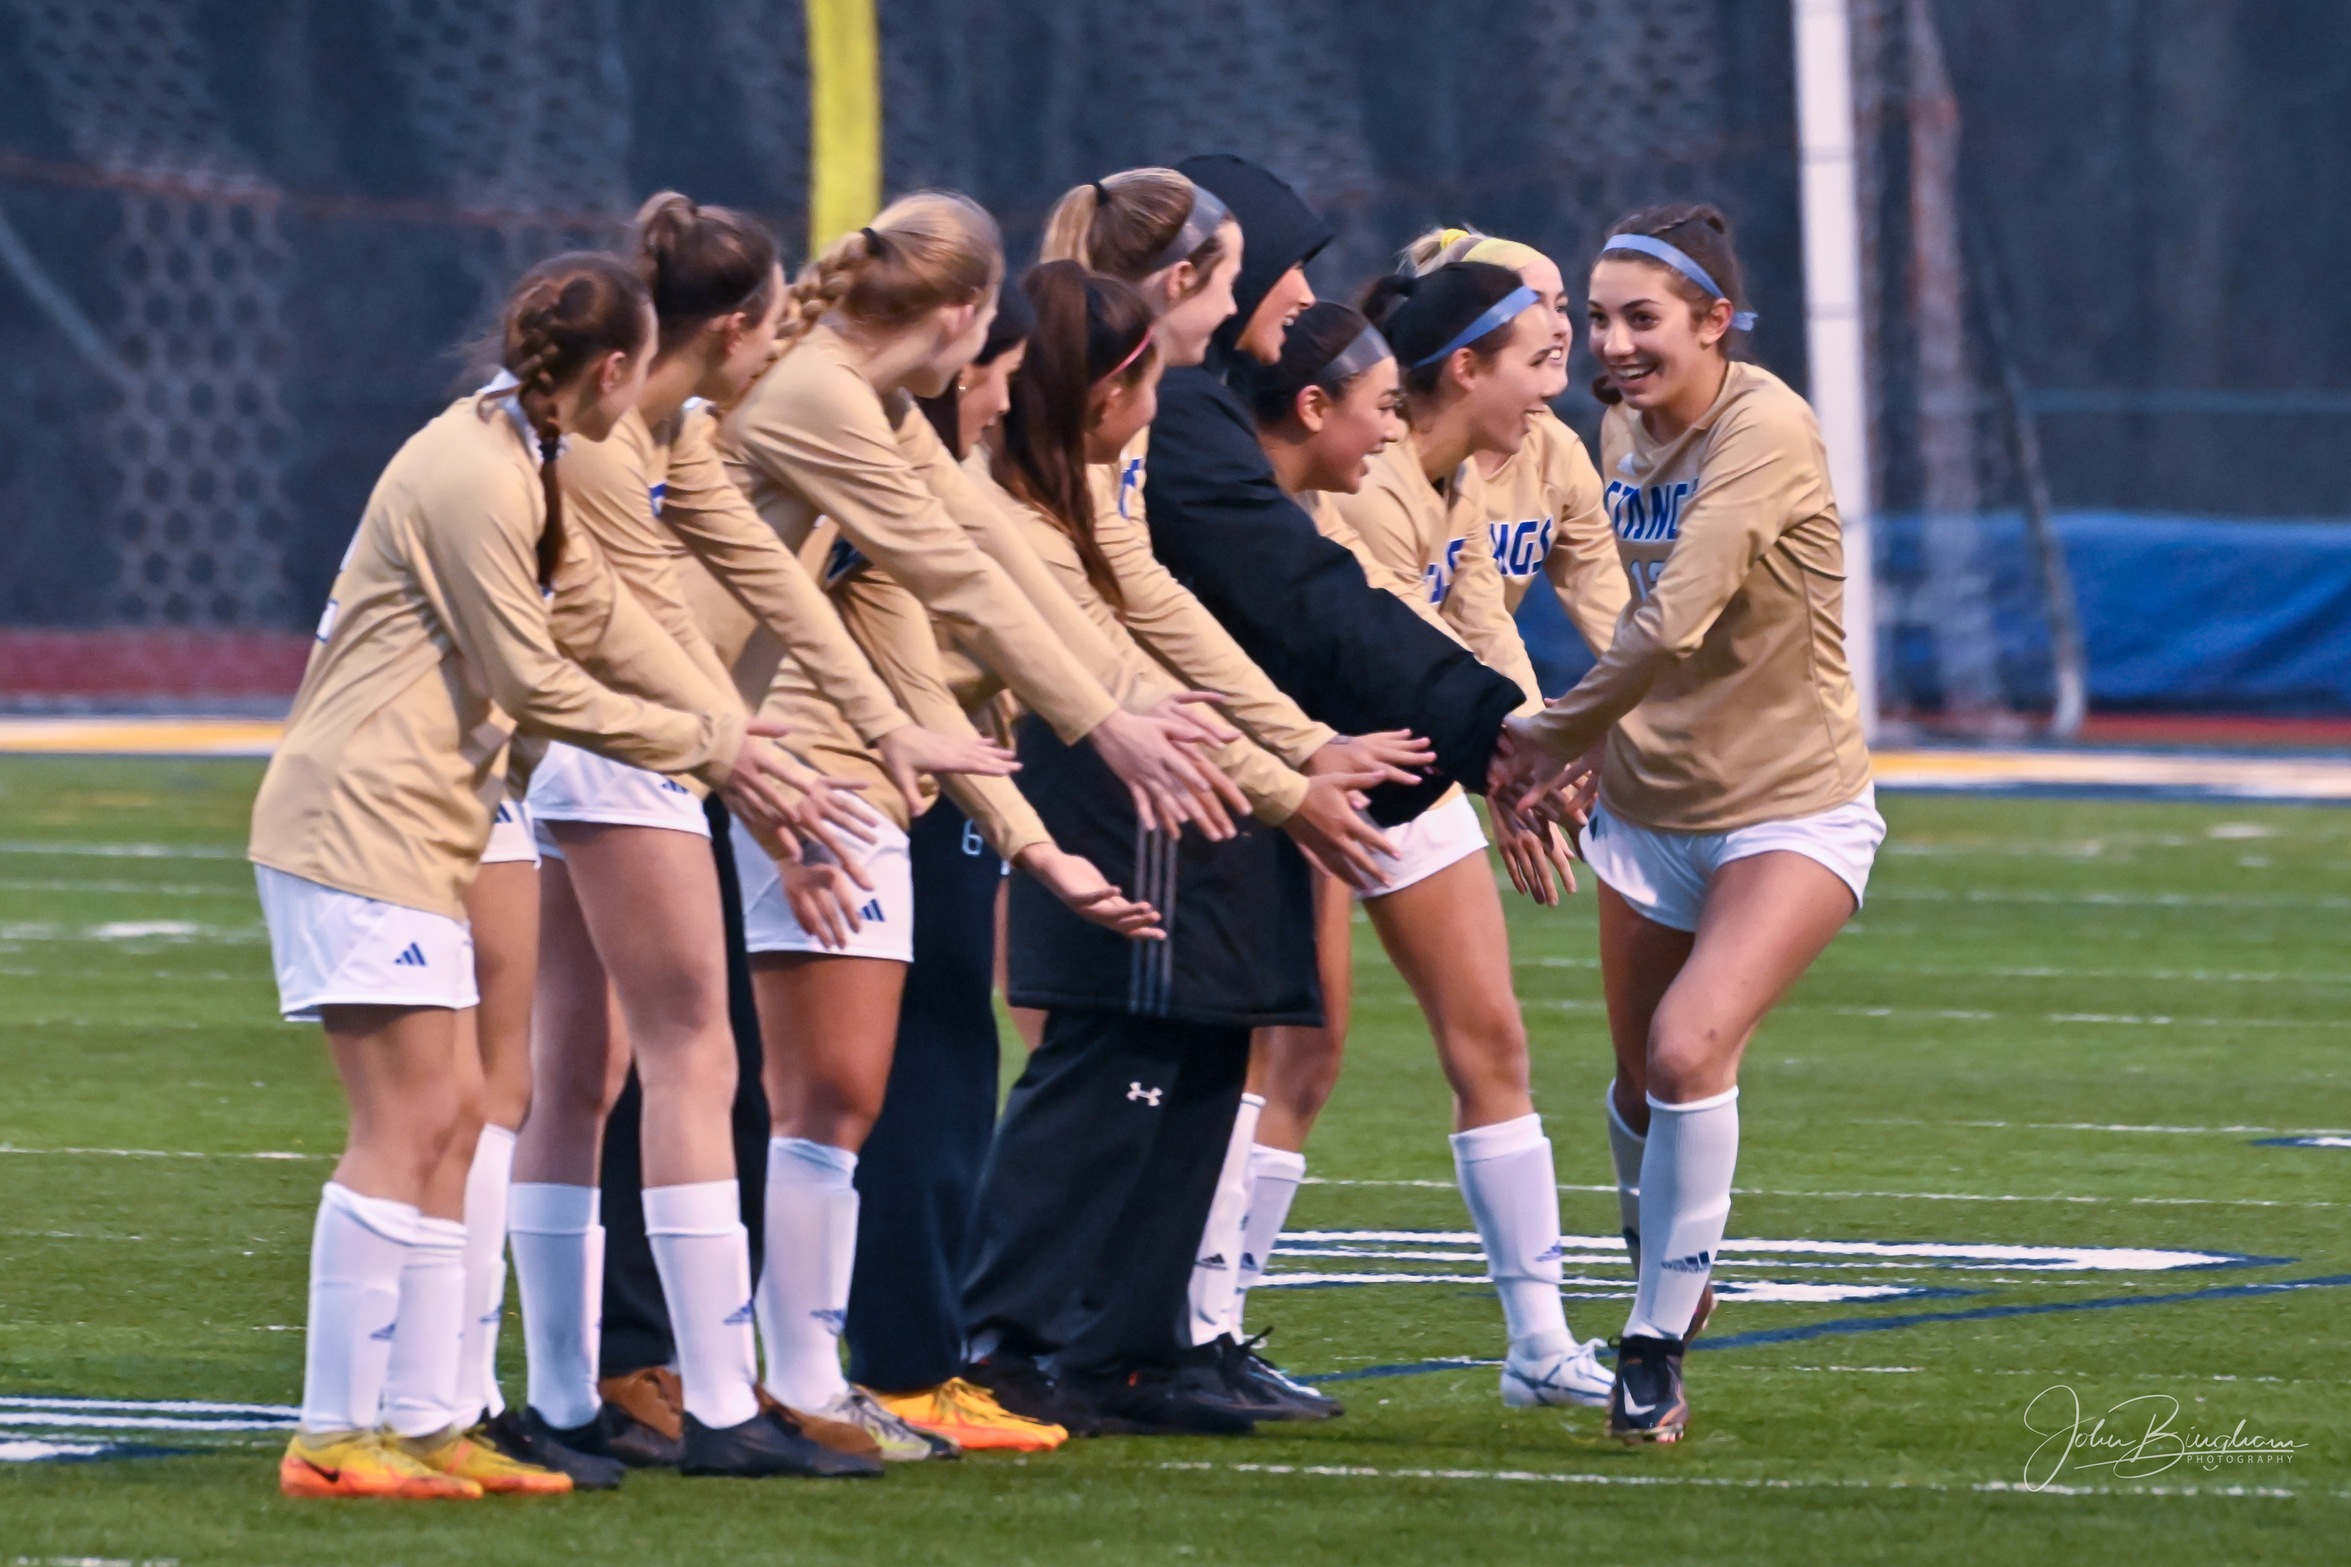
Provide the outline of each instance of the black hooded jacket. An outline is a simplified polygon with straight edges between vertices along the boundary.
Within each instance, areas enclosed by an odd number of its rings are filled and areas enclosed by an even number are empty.
[[[1246,372],[1246,357],[1233,346],[1239,331],[1283,274],[1317,254],[1332,233],[1284,182],[1259,166],[1229,154],[1187,158],[1178,169],[1225,201],[1244,234],[1243,266],[1236,284],[1236,314],[1221,328],[1206,365],[1169,371],[1161,383],[1145,476],[1145,500],[1154,553],[1225,626],[1268,675],[1312,716],[1347,734],[1406,728],[1429,739],[1437,755],[1437,771],[1419,787],[1384,786],[1373,797],[1372,816],[1389,825],[1413,818],[1455,782],[1480,791],[1502,722],[1523,699],[1516,686],[1367,579],[1351,552],[1318,533],[1311,518],[1280,489],[1246,404],[1228,383]]]

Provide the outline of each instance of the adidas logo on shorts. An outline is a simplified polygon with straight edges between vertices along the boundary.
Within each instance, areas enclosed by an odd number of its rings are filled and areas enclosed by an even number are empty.
[[[886,921],[884,911],[878,899],[869,899],[859,910],[859,915],[862,920],[878,923]]]
[[[418,943],[412,942],[393,960],[393,966],[427,967],[429,964]]]

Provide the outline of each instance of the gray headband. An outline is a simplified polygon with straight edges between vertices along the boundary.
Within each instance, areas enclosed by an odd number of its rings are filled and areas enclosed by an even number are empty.
[[[1377,328],[1367,324],[1363,331],[1318,371],[1314,372],[1309,383],[1334,391],[1348,380],[1382,361],[1393,357],[1393,350]]]
[[[1195,181],[1191,208],[1177,234],[1143,270],[1147,276],[1191,257],[1203,247],[1229,217],[1229,208],[1212,192]]]

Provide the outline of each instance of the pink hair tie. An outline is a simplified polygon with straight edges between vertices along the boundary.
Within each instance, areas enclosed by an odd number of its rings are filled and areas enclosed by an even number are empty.
[[[1146,331],[1132,350],[1115,366],[1097,380],[1106,380],[1117,377],[1139,360],[1140,356],[1153,344],[1153,331]]]

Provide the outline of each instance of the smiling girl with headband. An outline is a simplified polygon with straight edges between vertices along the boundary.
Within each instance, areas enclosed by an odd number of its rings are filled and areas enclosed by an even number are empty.
[[[1726,221],[1711,206],[1638,212],[1615,225],[1591,272],[1590,342],[1613,397],[1601,441],[1606,504],[1635,598],[1612,644],[1575,688],[1534,716],[1511,719],[1501,795],[1523,806],[1555,799],[1561,780],[1598,770],[1598,798],[1582,843],[1599,883],[1600,953],[1618,1074],[1606,1104],[1624,1222],[1640,1281],[1618,1355],[1608,1429],[1624,1441],[1677,1441],[1689,1420],[1680,1366],[1712,1298],[1709,1277],[1727,1222],[1739,1137],[1737,1068],[1758,1024],[1859,907],[1885,825],[1876,810],[1843,624],[1846,559],[1817,424],[1809,406],[1772,373],[1728,358],[1728,335],[1752,323]]]

